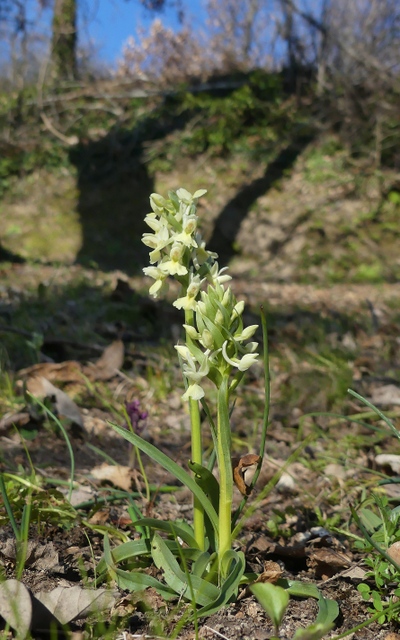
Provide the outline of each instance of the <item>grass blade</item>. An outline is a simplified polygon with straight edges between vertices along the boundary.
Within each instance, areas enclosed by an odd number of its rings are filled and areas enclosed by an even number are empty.
[[[143,439],[139,436],[113,423],[110,423],[113,429],[123,437],[137,447],[165,469],[171,473],[195,495],[200,501],[212,524],[217,537],[219,530],[218,516],[214,508],[202,489],[197,484],[193,478],[181,467],[153,445]]]

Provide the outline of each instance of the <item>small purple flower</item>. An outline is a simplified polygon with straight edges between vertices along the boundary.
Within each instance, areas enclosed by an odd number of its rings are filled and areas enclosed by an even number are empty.
[[[148,415],[148,411],[140,411],[140,403],[137,399],[133,401],[125,404],[126,411],[130,421],[132,428],[135,433],[140,435],[144,430],[146,426],[146,422]],[[129,426],[125,425],[127,427]]]

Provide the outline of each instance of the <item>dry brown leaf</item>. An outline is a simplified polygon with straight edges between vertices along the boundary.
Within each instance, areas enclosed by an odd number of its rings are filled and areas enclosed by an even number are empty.
[[[355,565],[346,570],[341,572],[341,576],[347,578],[351,580],[358,581],[364,580],[367,572],[361,567],[357,565]]]
[[[20,582],[14,579],[10,579],[0,584],[0,617],[12,627],[17,633],[17,638],[26,638],[31,627],[32,617],[32,602],[30,593],[26,587]]]
[[[104,351],[101,357],[94,363],[92,363],[85,368],[85,373],[91,380],[106,380],[113,377],[120,368],[121,370],[124,360],[125,349],[122,340],[114,340]]]
[[[23,369],[19,371],[19,376],[23,378],[38,377],[42,376],[48,380],[52,381],[69,382],[82,382],[82,366],[79,362],[73,361],[66,361],[61,363],[39,363]]]
[[[28,540],[26,550],[25,566],[34,569],[47,571],[59,567],[59,555],[52,542],[47,543],[43,545],[33,540]],[[17,557],[17,541],[13,538],[8,538],[0,544],[0,554],[4,557],[9,559],[15,561]]]
[[[257,467],[260,461],[260,456],[255,454],[247,454],[247,455],[237,458],[232,459],[233,475],[235,484],[239,490],[243,495],[249,495],[251,482]]]
[[[36,599],[44,605],[57,619],[62,624],[66,624],[78,618],[85,618],[89,615],[111,608],[115,604],[117,597],[116,592],[104,589],[84,589],[78,586],[72,587],[58,587],[49,592],[40,592],[35,595]]]
[[[5,414],[0,421],[0,432],[5,431],[11,426],[22,427],[27,424],[30,420],[30,414],[27,412],[21,412],[17,413],[13,413]]]
[[[314,569],[317,578],[327,579],[340,572],[350,567],[352,563],[352,559],[345,554],[329,548],[322,548],[320,549],[313,549],[309,554],[308,565]]]
[[[283,572],[281,566],[276,562],[270,560],[266,560],[264,564],[264,569],[262,573],[258,576],[256,582],[265,582],[276,583],[282,576]]]
[[[34,396],[38,398],[51,397],[55,397],[55,404],[57,412],[60,416],[66,417],[82,428],[84,428],[83,420],[79,409],[75,402],[64,392],[53,385],[50,381],[43,377],[34,377],[27,380],[27,390]]]
[[[111,465],[104,463],[92,469],[91,473],[93,477],[101,481],[111,482],[113,485],[126,491],[130,491],[135,475],[134,470],[128,466],[118,465]]]
[[[73,490],[70,496],[69,502],[74,507],[90,500],[94,500],[96,495],[96,491],[91,487],[83,486],[79,486]],[[66,496],[69,490],[65,490],[65,494]]]

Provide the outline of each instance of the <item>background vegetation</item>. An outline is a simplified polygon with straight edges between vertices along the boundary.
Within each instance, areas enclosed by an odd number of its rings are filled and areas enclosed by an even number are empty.
[[[205,2],[208,19],[204,29],[186,20],[189,8],[181,2],[176,31],[163,25],[164,2],[142,3],[155,17],[148,30],[134,35],[122,46],[120,60],[107,70],[78,43],[76,0],[61,0],[28,4],[14,0],[0,0],[0,20],[5,54],[0,81],[0,180],[1,206],[0,239],[3,250],[27,259],[85,263],[135,272],[144,262],[139,240],[149,192],[185,184],[193,190],[205,183],[214,196],[204,221],[210,238],[225,262],[238,255],[247,258],[250,271],[255,255],[271,265],[267,278],[306,281],[319,277],[328,282],[397,280],[399,267],[396,252],[399,193],[398,171],[399,115],[398,107],[399,9],[397,1],[344,3],[324,1],[311,6],[290,0],[232,2],[225,0]],[[251,246],[245,229],[249,214],[260,229],[263,241]],[[50,27],[47,34],[37,30],[45,16]],[[281,262],[295,262],[285,276]],[[51,227],[52,243],[47,242],[45,230]]]
[[[0,0],[0,26],[4,55],[0,73],[0,433],[3,445],[0,462],[4,486],[0,523],[8,528],[12,520],[4,505],[7,494],[14,509],[14,528],[19,542],[53,540],[56,526],[62,560],[74,580],[93,586],[106,530],[113,545],[134,535],[131,523],[140,514],[173,519],[181,516],[170,479],[147,463],[136,469],[133,455],[110,430],[107,420],[125,424],[128,407],[141,407],[152,442],[185,465],[189,435],[175,350],[182,319],[167,301],[150,301],[141,269],[147,262],[147,251],[140,241],[152,191],[166,195],[169,188],[209,189],[198,206],[203,235],[232,275],[236,295],[246,300],[246,322],[257,323],[260,303],[268,310],[272,398],[267,463],[257,510],[238,538],[254,571],[261,573],[273,552],[295,579],[299,573],[313,581],[335,576],[345,566],[321,559],[317,552],[345,553],[369,568],[360,593],[339,581],[327,589],[327,597],[340,600],[343,633],[394,598],[398,575],[373,546],[398,544],[398,498],[392,485],[383,498],[370,492],[397,472],[378,465],[379,455],[398,451],[398,433],[348,391],[349,386],[385,409],[396,425],[399,417],[399,306],[400,116],[399,108],[400,4],[397,0],[303,0],[206,0],[207,23],[202,26],[189,19],[190,2],[177,5],[176,30],[165,26],[165,2],[141,2],[152,18],[151,26],[122,44],[119,60],[107,68],[83,41],[77,25],[78,0],[36,1]],[[233,444],[239,455],[255,450],[264,401],[261,371],[254,371],[241,392],[232,417]],[[183,612],[145,598],[124,605],[117,627],[168,636]],[[5,556],[0,545],[1,576],[17,576],[35,587],[37,572],[25,570],[24,557]],[[55,385],[40,409],[26,396],[27,384],[36,377]],[[122,483],[91,473],[105,458],[115,468],[125,467]],[[358,520],[349,525],[350,507],[362,504],[361,519],[373,540],[363,537]],[[236,625],[228,630],[229,609],[218,618],[219,628],[236,638],[245,632]],[[74,399],[60,425],[49,417],[48,409],[63,414],[56,402]],[[314,529],[301,558],[290,555],[299,538]],[[397,608],[380,615],[385,635],[392,619],[398,627]],[[254,600],[246,596],[239,612],[249,621]],[[289,465],[285,483],[275,490],[276,471]],[[89,495],[71,504],[72,490],[89,489]],[[248,636],[266,627],[262,610]],[[292,638],[299,620],[295,610],[291,628],[281,632]],[[69,561],[69,549],[75,545],[84,555]],[[362,638],[384,638],[377,626]],[[125,622],[132,605],[137,625]],[[52,564],[45,578],[56,582]],[[315,618],[312,606],[307,609],[308,623]],[[71,494],[58,492],[64,482]],[[177,638],[186,620],[174,632]]]

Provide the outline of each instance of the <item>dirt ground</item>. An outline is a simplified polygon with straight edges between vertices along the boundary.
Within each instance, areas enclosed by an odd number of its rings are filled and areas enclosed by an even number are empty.
[[[4,402],[0,419],[1,471],[27,478],[34,468],[33,483],[41,482],[45,493],[37,498],[37,518],[29,532],[30,552],[21,580],[34,593],[83,584],[94,577],[97,563],[103,555],[103,528],[119,529],[127,538],[136,536],[124,499],[114,499],[109,487],[132,492],[139,508],[150,517],[173,520],[190,517],[190,494],[176,486],[176,481],[144,456],[146,476],[155,489],[150,502],[146,500],[144,480],[128,445],[110,427],[108,420],[124,423],[112,410],[136,399],[147,413],[145,437],[185,466],[190,450],[189,417],[180,397],[182,392],[178,368],[162,350],[174,334],[177,319],[168,305],[144,303],[140,296],[134,300],[151,318],[150,323],[164,323],[164,346],[154,342],[152,333],[103,317],[82,349],[80,306],[67,305],[62,309],[63,323],[69,327],[68,339],[57,333],[51,317],[43,324],[44,344],[54,349],[58,335],[61,356],[10,373],[17,400]],[[327,289],[303,285],[281,285],[234,279],[235,294],[246,299],[253,314],[262,303],[273,318],[271,333],[272,407],[270,428],[263,470],[250,503],[256,504],[235,544],[245,552],[249,570],[261,573],[274,563],[282,577],[317,584],[324,596],[336,600],[341,611],[335,627],[326,637],[331,639],[366,621],[371,615],[356,586],[365,578],[364,558],[354,550],[343,532],[350,519],[350,505],[359,501],[361,488],[375,486],[375,454],[379,452],[396,452],[397,445],[389,435],[380,439],[377,448],[367,429],[324,417],[307,419],[306,391],[290,401],[283,394],[295,377],[323,374],[319,368],[301,360],[294,347],[321,321],[330,321],[336,328],[326,333],[326,341],[348,347],[348,364],[354,386],[371,398],[375,389],[385,387],[399,362],[397,315],[400,285],[336,285]],[[78,515],[68,526],[43,511],[43,500],[52,505],[66,499],[71,462],[63,433],[41,417],[36,417],[21,395],[24,385],[41,376],[73,398],[82,421],[69,420],[67,429],[75,459],[75,480],[71,501]],[[154,621],[161,621],[164,635],[172,636],[185,607],[167,606],[151,588],[144,596],[120,591],[106,618],[119,618],[120,626],[111,637],[125,639],[156,637],[160,631]],[[271,621],[252,595],[243,588],[237,601],[214,615],[199,621],[198,637],[266,640],[275,636]],[[80,268],[19,266],[7,267],[7,284],[1,289],[2,335],[18,335],[19,328],[13,321],[14,310],[22,303],[23,291],[51,281],[51,287],[66,286]],[[246,434],[254,431],[254,407],[249,410],[249,397],[262,404],[262,379],[256,372],[238,399],[232,425],[239,451],[257,447],[257,435],[246,445]],[[95,287],[107,287],[109,304],[128,303],[144,285],[142,279],[87,271]],[[280,640],[290,640],[297,630],[312,623],[318,610],[316,600],[292,598],[280,629]],[[14,535],[1,506],[0,565],[6,578],[15,578],[16,558]],[[373,624],[354,632],[350,637],[361,640],[397,640],[397,622]],[[104,365],[104,344],[122,342],[124,350],[119,366]],[[122,471],[120,476],[107,476],[101,451]],[[75,637],[92,637],[82,620],[70,624]],[[183,640],[196,637],[193,626],[185,625],[177,636]],[[398,398],[393,391],[384,408],[396,412]],[[362,412],[362,407],[348,398],[345,410],[349,413]],[[284,468],[281,479],[263,492],[278,469]],[[282,352],[292,365],[289,373],[281,363]],[[357,443],[348,444],[349,433],[359,436]],[[82,371],[91,382],[82,384]],[[111,535],[112,544],[118,544],[117,535]],[[171,492],[161,489],[171,484]],[[278,523],[275,531],[270,519]]]

